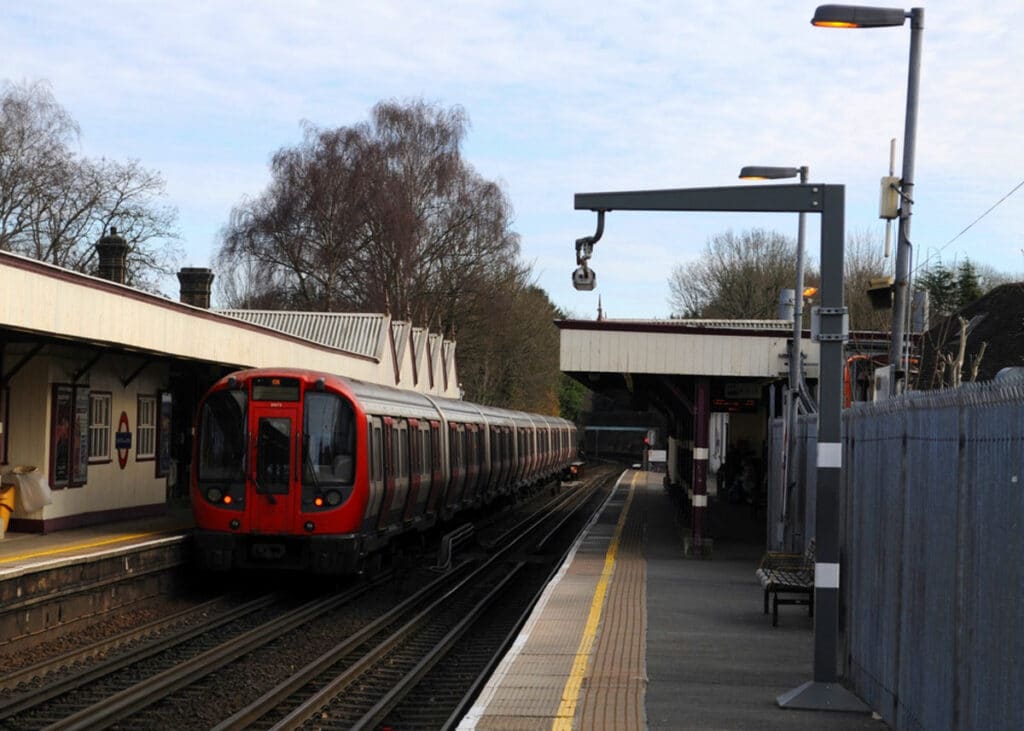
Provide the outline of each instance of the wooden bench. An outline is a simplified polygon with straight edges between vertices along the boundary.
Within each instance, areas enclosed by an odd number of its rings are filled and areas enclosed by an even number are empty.
[[[765,554],[756,573],[764,592],[764,613],[769,614],[769,596],[772,595],[772,626],[778,626],[778,608],[780,604],[808,606],[808,615],[813,618],[814,593],[815,551],[814,539],[810,539],[804,554],[769,552]]]

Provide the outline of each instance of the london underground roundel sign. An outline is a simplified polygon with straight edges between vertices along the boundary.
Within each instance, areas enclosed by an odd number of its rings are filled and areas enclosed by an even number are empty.
[[[122,411],[119,418],[118,427],[115,436],[115,446],[117,450],[119,468],[123,469],[126,467],[129,451],[131,447],[131,435],[127,413]]]

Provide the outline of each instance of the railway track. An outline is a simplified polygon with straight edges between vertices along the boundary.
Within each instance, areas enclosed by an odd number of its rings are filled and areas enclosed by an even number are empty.
[[[393,714],[400,717],[402,728],[438,728],[453,722],[514,635],[558,561],[535,561],[536,551],[543,551],[569,520],[584,510],[593,492],[567,495],[557,507],[520,523],[492,542],[499,547],[485,560],[466,570],[465,578],[421,608],[398,607],[355,636],[347,638],[258,701],[246,707],[216,727],[217,731],[253,728],[297,729],[313,723],[319,729],[347,729],[376,728]],[[467,674],[466,666],[457,672],[458,682],[452,681],[451,672],[432,672],[461,645],[464,654],[467,636],[472,635],[476,661]],[[501,603],[505,612],[514,607],[510,625],[495,635],[495,607]],[[412,701],[418,689],[421,696],[427,687],[432,702],[425,705]],[[449,697],[449,703],[439,702],[439,691]],[[533,573],[533,582],[522,581],[525,573]]]
[[[189,613],[207,613],[203,620],[180,627],[171,619],[159,621],[165,630],[159,637],[121,652],[115,650],[148,633],[143,628],[20,671],[12,683],[5,679],[6,696],[0,703],[0,720],[6,728],[94,729],[107,727],[209,673],[301,624],[312,616],[334,608],[367,591],[369,587],[364,585],[345,593],[305,603],[298,607],[288,608],[292,602],[276,594],[266,595],[222,612],[210,613],[207,605]],[[98,662],[85,665],[87,659],[104,657]]]
[[[512,638],[579,528],[585,524],[597,491],[611,482],[594,477],[589,488],[564,492],[537,514],[500,534],[481,539],[475,551],[442,574],[422,572],[407,581],[385,575],[347,591],[306,601],[298,606],[276,594],[259,598],[229,611],[210,605],[192,611],[211,616],[210,622],[169,618],[133,638],[118,638],[110,648],[92,647],[26,670],[7,682],[0,701],[0,727],[14,729],[73,729],[190,727],[228,729],[253,728],[298,728],[312,721],[320,728],[371,728],[390,722],[401,728],[439,728],[458,716]],[[139,639],[158,634],[156,641]]]

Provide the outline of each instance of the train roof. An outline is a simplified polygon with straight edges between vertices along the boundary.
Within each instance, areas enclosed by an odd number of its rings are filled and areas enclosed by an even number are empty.
[[[363,409],[372,412],[380,412],[407,418],[443,418],[469,422],[504,423],[519,427],[542,425],[550,427],[574,427],[573,423],[562,418],[478,404],[457,399],[435,396],[306,369],[288,368],[262,368],[238,371],[225,377],[239,376],[252,377],[261,374],[273,374],[313,381],[321,379],[341,385],[358,399]]]

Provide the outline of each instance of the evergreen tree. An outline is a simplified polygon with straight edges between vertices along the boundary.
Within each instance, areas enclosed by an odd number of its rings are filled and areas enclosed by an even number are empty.
[[[970,259],[966,259],[958,266],[956,284],[957,309],[963,308],[981,297],[983,292],[975,265]]]
[[[928,292],[931,317],[931,325],[947,317],[959,308],[959,303],[957,282],[952,271],[940,263],[921,274],[917,280],[917,288]]]

